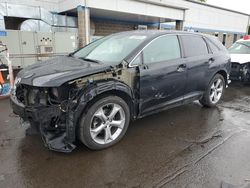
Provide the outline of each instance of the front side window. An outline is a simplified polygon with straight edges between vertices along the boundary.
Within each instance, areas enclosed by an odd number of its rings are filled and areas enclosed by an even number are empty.
[[[181,35],[182,42],[184,47],[185,57],[191,57],[204,55],[208,54],[208,49],[206,44],[203,38],[199,36],[187,35],[183,35],[182,37]]]
[[[156,39],[147,46],[143,51],[144,63],[148,64],[153,63],[162,62],[166,61],[180,58],[181,56],[180,48],[179,43],[177,36],[173,35],[168,35],[170,36],[163,36]]]
[[[229,53],[234,54],[250,54],[250,42],[248,41],[240,41],[242,42],[237,42],[235,43],[228,49]]]
[[[85,47],[73,54],[74,56],[79,58],[91,60],[95,60],[104,63],[110,63],[115,64],[120,62],[132,52],[132,51],[146,40],[147,36],[141,35],[130,35],[122,34],[120,35],[116,35],[105,37]]]

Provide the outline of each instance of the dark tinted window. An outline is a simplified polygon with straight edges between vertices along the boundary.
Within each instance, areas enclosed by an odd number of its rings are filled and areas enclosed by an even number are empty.
[[[208,39],[206,39],[207,42],[212,52],[212,53],[216,53],[216,52],[220,51],[219,47],[216,46],[213,42]]]
[[[199,36],[186,35],[182,35],[184,36],[181,36],[184,47],[185,55],[187,57],[198,56],[208,54],[208,49],[206,44],[203,38]]]
[[[143,51],[144,63],[148,64],[151,63],[161,62],[180,58],[181,56],[179,42],[177,36],[173,35],[169,35],[167,36],[163,36],[156,39],[146,47]]]

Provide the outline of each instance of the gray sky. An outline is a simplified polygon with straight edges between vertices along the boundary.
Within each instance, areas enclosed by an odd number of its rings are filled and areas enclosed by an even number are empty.
[[[225,8],[226,8],[242,12],[249,14],[250,14],[250,0],[207,0],[207,3],[210,4],[218,6]]]

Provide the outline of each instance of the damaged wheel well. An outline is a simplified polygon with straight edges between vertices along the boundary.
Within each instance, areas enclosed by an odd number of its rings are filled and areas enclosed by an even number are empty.
[[[77,125],[78,127],[81,118],[83,114],[87,112],[89,108],[90,107],[97,101],[104,97],[109,96],[117,96],[121,98],[128,104],[130,111],[131,118],[134,119],[134,118],[136,114],[136,109],[134,108],[135,106],[132,98],[126,93],[122,91],[118,90],[109,90],[97,95],[94,98],[88,102],[82,111],[80,116],[77,121]],[[76,132],[78,129],[79,128],[76,128]]]
[[[117,96],[123,99],[128,105],[129,106],[132,117],[133,117],[134,114],[133,109],[133,101],[131,97],[126,93],[122,91],[118,90],[108,90],[110,91],[106,91],[100,94],[95,96],[92,100],[88,102],[84,110],[84,113],[89,107],[90,106],[94,104],[92,103],[94,103],[98,100],[104,97],[112,95]]]
[[[128,105],[130,109],[130,111],[132,110],[133,106],[133,102],[131,97],[126,93],[122,91],[118,90],[108,90],[110,91],[106,91],[100,94],[95,96],[92,100],[88,102],[86,107],[85,110],[94,103],[98,100],[104,97],[112,95],[117,96],[123,99]]]

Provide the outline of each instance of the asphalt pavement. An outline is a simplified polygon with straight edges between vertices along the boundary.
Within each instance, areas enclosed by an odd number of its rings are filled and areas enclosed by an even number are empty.
[[[45,187],[75,188],[82,187],[112,187],[116,188],[123,187],[135,187],[200,188],[235,188],[246,188],[250,186],[250,85],[233,84],[226,90],[223,102],[215,108],[204,108],[197,102],[165,111],[154,115],[149,116],[131,123],[125,137],[116,145],[108,149],[100,151],[91,151],[81,144],[77,142],[77,149],[69,154],[54,152],[45,148],[39,135],[25,136],[25,126],[21,127],[19,118],[12,113],[8,100],[0,100],[0,188]]]

